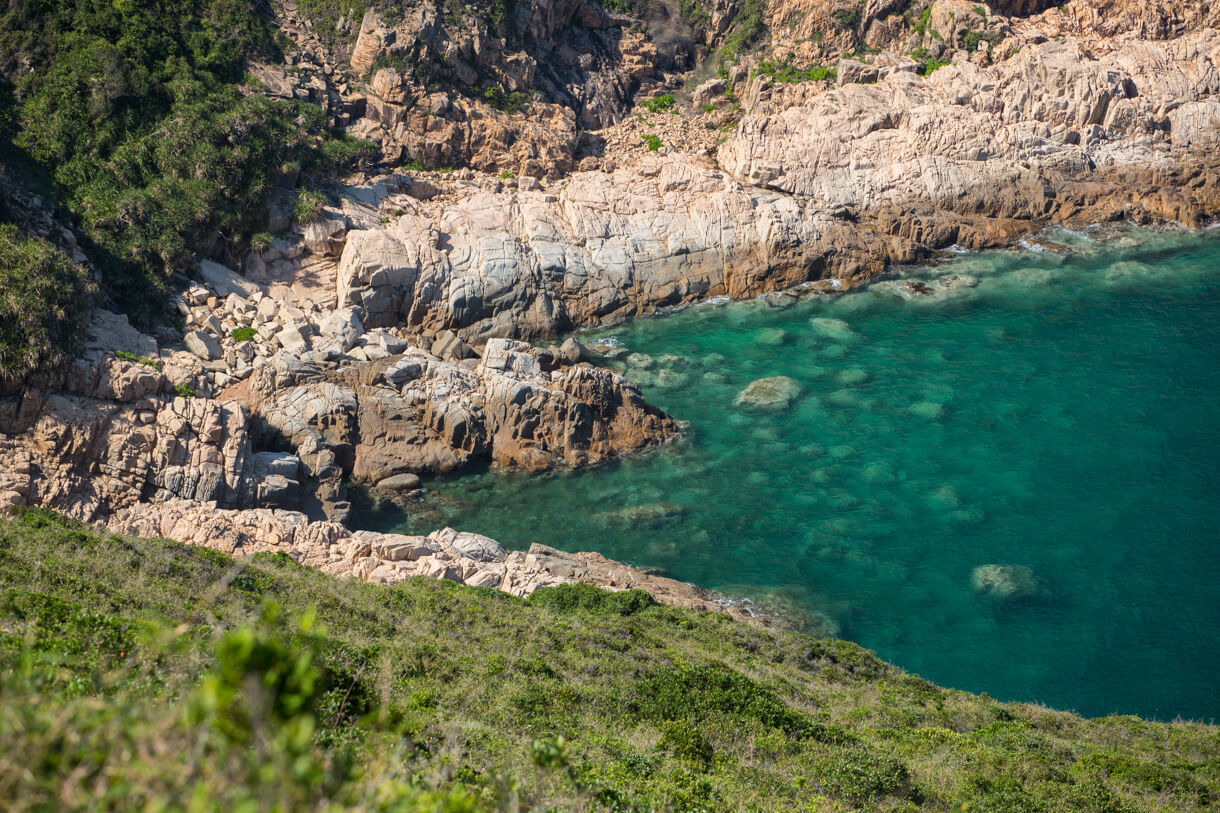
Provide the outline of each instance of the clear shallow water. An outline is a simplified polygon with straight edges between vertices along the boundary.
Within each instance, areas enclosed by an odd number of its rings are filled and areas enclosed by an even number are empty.
[[[567,549],[589,549],[732,594],[786,603],[832,619],[840,634],[939,684],[1098,715],[1119,712],[1162,718],[1220,719],[1220,248],[1220,238],[1135,232],[1099,245],[1081,236],[1059,233],[1070,253],[1003,252],[970,256],[908,276],[932,280],[945,273],[973,275],[980,283],[946,298],[905,302],[874,289],[777,308],[758,301],[690,309],[583,337],[610,341],[655,360],[616,360],[656,404],[691,423],[690,437],[677,445],[595,470],[532,475],[484,472],[431,481],[429,498],[408,516],[389,504],[356,512],[365,527],[421,533],[446,523],[523,548],[535,540]],[[988,562],[1028,566],[1038,581],[1038,593],[1023,601],[999,601],[972,592],[971,570]],[[733,401],[753,379],[780,375],[796,379],[804,393],[788,410],[747,414]]]

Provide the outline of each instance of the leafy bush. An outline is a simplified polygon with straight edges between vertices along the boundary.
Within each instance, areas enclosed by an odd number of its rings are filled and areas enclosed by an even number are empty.
[[[15,226],[0,224],[0,380],[15,381],[40,368],[59,364],[70,359],[87,337],[90,309],[95,291],[87,270],[45,240],[20,236]]]
[[[763,0],[743,0],[732,21],[730,30],[724,41],[721,51],[722,56],[732,58],[746,54],[761,40],[766,30],[765,17],[765,8]]]
[[[239,243],[252,229],[282,166],[298,159],[312,166],[349,158],[354,150],[348,141],[331,146],[323,110],[312,104],[244,95],[239,88],[248,58],[275,58],[278,52],[272,27],[251,0],[204,0],[183,6],[156,0],[56,3],[49,0],[14,0],[0,14],[0,68],[16,88],[13,147],[47,171],[83,233],[84,246],[103,269],[105,288],[128,313],[147,323],[164,305],[168,274],[185,265],[195,251],[223,248],[225,242]]]
[[[1000,34],[996,32],[984,32],[973,30],[968,30],[963,36],[963,46],[967,51],[972,53],[977,50],[982,43],[986,43],[989,48],[999,43],[1002,38]]]
[[[498,84],[490,84],[483,90],[483,99],[494,108],[512,114],[518,113],[527,104],[534,99],[533,91],[519,91],[505,92]]]
[[[138,356],[132,353],[121,350],[116,350],[114,355],[118,358],[129,362],[151,367],[160,370],[162,365],[160,361],[151,357],[145,356]]]
[[[920,47],[911,53],[911,57],[917,62],[917,73],[924,76],[929,75],[941,67],[951,64],[950,59],[938,59],[930,55],[926,48]]]
[[[267,251],[273,243],[274,239],[270,233],[266,232],[260,232],[251,236],[250,241],[250,248],[255,251],[261,253]]]
[[[643,106],[650,112],[655,113],[659,113],[669,111],[674,107],[675,99],[672,94],[665,93],[657,96],[644,102]]]
[[[541,588],[527,598],[529,604],[547,608],[560,613],[591,613],[605,615],[630,616],[657,605],[655,601],[646,591],[637,589],[621,591],[612,591],[582,583],[574,583]]]
[[[854,28],[860,24],[862,17],[859,9],[854,8],[852,9],[840,9],[833,12],[832,16],[839,25],[845,28]]]
[[[256,328],[246,326],[233,329],[230,334],[232,339],[237,342],[244,342],[252,340],[257,334]]]
[[[818,66],[808,66],[804,68],[797,68],[790,60],[779,64],[765,59],[759,63],[755,70],[758,74],[770,76],[777,81],[783,83],[797,83],[809,81],[830,81],[837,77],[837,71],[833,68]]]
[[[711,765],[714,755],[714,748],[693,721],[682,719],[663,724],[659,747],[672,753],[677,758],[694,762],[705,768]]]
[[[892,757],[848,747],[816,761],[816,783],[833,796],[844,797],[856,802],[865,802],[882,796],[899,793],[908,788],[909,772],[902,762]]]
[[[740,674],[722,665],[682,665],[656,672],[640,681],[631,708],[640,718],[663,721],[701,719],[712,713],[722,713],[755,720],[765,725],[800,735],[812,729],[812,720],[782,704],[775,694]]]
[[[654,134],[643,134],[642,140],[650,151],[658,151],[663,144],[662,140]]]
[[[293,218],[300,225],[306,225],[318,219],[322,214],[327,200],[321,193],[303,189],[298,194],[293,207]]]

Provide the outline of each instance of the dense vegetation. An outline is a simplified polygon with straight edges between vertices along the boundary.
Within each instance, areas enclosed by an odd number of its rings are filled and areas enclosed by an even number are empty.
[[[184,266],[194,250],[219,255],[238,248],[258,224],[269,191],[277,181],[305,165],[346,160],[358,148],[329,134],[322,109],[302,102],[274,100],[240,89],[247,59],[279,57],[274,27],[260,15],[255,0],[203,0],[187,4],[156,0],[14,0],[0,10],[0,65],[10,105],[5,152],[43,168],[84,236],[89,255],[104,267],[106,292],[131,314],[144,317],[158,310],[169,273]]]
[[[167,542],[109,537],[45,511],[30,511],[0,523],[0,795],[12,809],[363,809],[376,810],[587,809],[956,810],[968,802],[970,811],[1203,810],[1220,802],[1220,729],[1203,725],[1152,723],[1124,716],[1097,720],[945,690],[888,666],[854,645],[747,627],[719,614],[697,614],[658,606],[643,592],[609,593],[583,585],[546,589],[524,601],[493,591],[422,580],[390,587],[336,580],[275,554],[240,563],[223,554]]]
[[[75,263],[61,251],[43,239],[23,237],[14,225],[0,223],[0,380],[16,381],[37,369],[64,361],[84,342],[88,327],[88,315],[94,291],[87,269]]]

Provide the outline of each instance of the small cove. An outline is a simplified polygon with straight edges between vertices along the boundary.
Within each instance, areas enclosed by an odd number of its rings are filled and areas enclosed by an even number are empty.
[[[612,363],[638,383],[649,400],[691,424],[688,437],[674,445],[595,469],[531,475],[485,471],[428,480],[428,498],[407,513],[390,503],[357,505],[355,525],[416,534],[447,525],[492,536],[513,549],[540,542],[569,550],[590,550],[736,596],[795,608],[827,620],[828,628],[939,684],[1098,715],[1119,711],[1163,719],[1220,717],[1215,677],[1220,671],[1220,409],[1220,234],[1127,231],[1096,237],[1058,230],[1055,250],[1024,249],[962,256],[938,267],[909,270],[903,278],[932,286],[946,273],[972,277],[977,283],[909,301],[884,284],[837,297],[770,297],[743,303],[703,305],[581,336],[623,348]],[[973,569],[993,562],[1027,568],[1037,583],[1028,596],[1001,601],[972,590]],[[734,403],[752,380],[789,377],[800,390],[787,408],[748,412]]]

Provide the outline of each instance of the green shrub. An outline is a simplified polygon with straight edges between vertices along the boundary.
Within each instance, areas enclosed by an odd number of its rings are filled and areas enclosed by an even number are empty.
[[[251,236],[250,241],[250,248],[258,253],[262,253],[268,250],[274,241],[274,237],[268,232],[260,232]]]
[[[764,725],[801,735],[813,732],[814,726],[810,719],[784,705],[773,693],[746,677],[722,665],[682,665],[653,673],[639,681],[630,709],[642,719],[658,721],[699,720],[713,713],[721,713],[758,721]]]
[[[840,9],[833,12],[832,16],[839,25],[845,28],[854,28],[860,24],[862,17],[859,9]]]
[[[736,58],[749,52],[762,38],[766,31],[765,16],[766,9],[762,0],[743,0],[736,14],[733,18],[729,32],[724,41],[721,51],[722,57]]]
[[[677,758],[697,763],[706,769],[712,762],[714,755],[714,748],[694,722],[684,719],[666,722],[661,727],[662,735],[658,743],[659,747],[670,752]]]
[[[511,171],[506,170],[500,173],[500,179],[505,180],[510,180],[515,178],[517,176]]]
[[[982,43],[986,43],[989,48],[999,43],[1002,39],[1000,34],[996,32],[983,32],[972,30],[968,30],[963,36],[963,47],[969,52],[973,52],[977,50]]]
[[[498,84],[490,84],[483,90],[483,100],[496,109],[512,114],[517,113],[534,98],[532,91],[515,91],[506,93]]]
[[[766,75],[782,83],[797,83],[809,81],[830,81],[837,77],[836,69],[820,66],[808,66],[804,68],[797,68],[790,60],[779,64],[766,60],[759,63],[755,70],[757,74]]]
[[[375,155],[379,149],[378,145],[371,141],[353,138],[345,135],[341,135],[327,140],[321,144],[321,154],[323,162],[333,167],[346,167],[361,159],[369,158]]]
[[[905,795],[904,791],[909,791],[909,771],[902,762],[888,755],[872,753],[854,748],[839,749],[818,759],[815,764],[815,783],[832,796],[844,797],[855,802],[864,802],[892,794]]]
[[[911,53],[911,57],[917,62],[917,74],[927,76],[934,72],[934,71],[951,63],[950,59],[938,59],[930,55],[926,48],[920,47]]]
[[[646,591],[637,589],[621,591],[612,591],[582,583],[574,583],[541,588],[527,598],[529,604],[547,608],[560,613],[592,613],[605,615],[630,616],[657,605],[655,601]]]
[[[646,134],[642,136],[642,140],[650,151],[658,151],[663,144],[662,140],[654,134]]]
[[[327,147],[332,138],[323,109],[305,102],[274,100],[240,91],[247,59],[277,59],[274,29],[249,0],[203,0],[183,6],[152,0],[52,3],[42,0],[13,0],[0,14],[0,69],[16,88],[12,142],[23,158],[42,166],[80,227],[83,247],[102,268],[104,288],[131,317],[150,324],[166,302],[168,276],[200,250],[214,246],[218,237],[239,245],[256,226],[281,166],[295,159],[314,167],[351,153],[349,143]]]
[[[571,759],[571,750],[563,736],[541,738],[534,741],[530,748],[530,759],[533,764],[544,769],[554,769],[567,767]]]
[[[86,340],[95,290],[86,268],[75,263],[66,255],[43,239],[21,237],[14,226],[0,224],[0,380],[11,381],[20,380],[33,371],[69,361]]]
[[[674,107],[675,99],[673,95],[667,93],[656,96],[644,102],[643,106],[650,112],[655,113],[659,113],[669,111]]]
[[[195,388],[189,383],[184,382],[175,386],[174,392],[177,397],[188,398],[192,398],[196,396]]]
[[[122,350],[117,350],[113,352],[117,358],[133,363],[151,367],[160,370],[162,365],[160,361],[151,357],[145,356],[141,356]]]
[[[303,226],[317,220],[322,214],[327,200],[321,193],[303,189],[298,194],[293,207],[293,216],[296,223]]]
[[[252,340],[257,334],[256,328],[246,326],[233,329],[230,334],[232,339],[237,342],[244,342]]]

